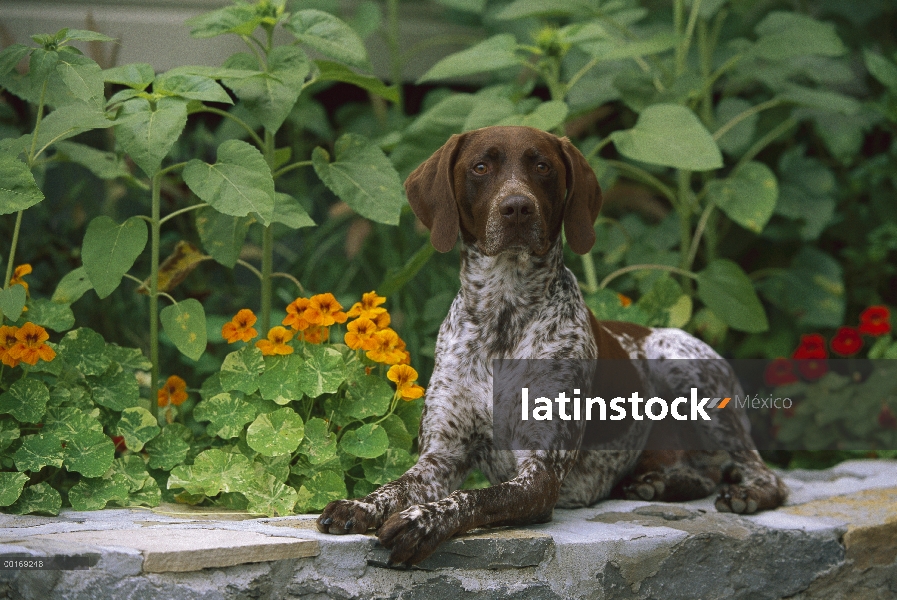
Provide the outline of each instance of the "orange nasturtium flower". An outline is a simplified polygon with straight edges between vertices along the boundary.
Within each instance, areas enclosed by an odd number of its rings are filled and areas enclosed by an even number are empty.
[[[376,291],[371,291],[362,295],[362,301],[355,303],[347,314],[350,317],[354,317],[367,318],[372,320],[378,315],[386,313],[386,309],[378,305],[385,303],[386,298],[377,295]]]
[[[283,325],[289,326],[298,331],[303,331],[308,328],[311,324],[307,319],[305,314],[310,302],[309,299],[300,297],[296,299],[286,307],[287,315],[282,322]]]
[[[375,335],[379,328],[373,321],[367,318],[361,317],[347,324],[347,332],[344,337],[345,342],[348,347],[354,350],[363,350],[367,351],[376,349],[377,342]]]
[[[378,345],[373,349],[366,352],[366,356],[370,359],[376,362],[393,365],[403,362],[407,354],[404,349],[405,344],[394,330],[389,328],[376,332],[375,339]]]
[[[20,361],[11,356],[10,351],[17,342],[15,335],[18,330],[16,326],[5,326],[0,326],[0,362],[5,365],[12,367],[16,367]]]
[[[32,273],[32,266],[28,263],[17,266],[15,269],[12,277],[9,282],[9,286],[16,285],[22,285],[27,291],[29,288],[28,283],[24,280],[24,276]]]
[[[277,326],[270,329],[267,335],[267,339],[257,341],[255,345],[261,350],[262,354],[266,356],[281,355],[287,355],[294,352],[294,348],[287,344],[294,336],[293,332],[281,326]]]
[[[23,326],[15,332],[16,343],[7,351],[12,358],[31,365],[35,365],[39,359],[49,362],[55,358],[56,354],[54,350],[44,342],[49,339],[49,335],[44,328],[27,321]]]
[[[414,382],[418,379],[418,374],[416,370],[408,365],[402,364],[391,366],[387,373],[387,378],[396,383],[397,387],[395,397],[400,397],[404,400],[409,401],[419,398],[424,394],[424,388]]]
[[[171,375],[166,381],[162,388],[157,391],[158,407],[164,407],[170,404],[178,406],[184,403],[188,397],[187,391],[187,385],[184,379],[175,375]]]
[[[348,317],[346,313],[342,311],[342,306],[335,298],[332,293],[327,293],[314,295],[309,300],[309,305],[305,312],[305,317],[311,325],[329,326],[335,323],[344,323]]]
[[[323,326],[313,325],[310,326],[302,332],[302,338],[305,342],[317,345],[329,340],[329,327]]]
[[[250,309],[241,309],[233,318],[222,327],[222,337],[229,343],[233,343],[239,341],[248,342],[257,336],[258,332],[253,326],[258,319]]]

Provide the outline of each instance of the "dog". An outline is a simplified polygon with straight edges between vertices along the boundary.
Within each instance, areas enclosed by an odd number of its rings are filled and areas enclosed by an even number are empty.
[[[644,427],[629,438],[640,446],[606,446],[602,449],[577,448],[583,427],[553,428],[547,420],[535,435],[562,438],[566,445],[520,450],[497,449],[493,442],[493,366],[493,359],[720,359],[709,346],[679,329],[652,329],[624,322],[599,322],[586,306],[574,275],[564,266],[562,229],[573,252],[587,254],[595,243],[594,223],[602,203],[599,184],[587,161],[569,140],[529,127],[495,126],[455,135],[407,178],[405,186],[411,209],[431,233],[431,242],[438,251],[448,252],[461,240],[461,288],[437,336],[434,371],[428,386],[419,437],[419,461],[402,476],[361,499],[330,502],[316,521],[320,532],[357,534],[375,528],[380,543],[391,551],[390,564],[418,564],[449,537],[477,527],[539,523],[551,520],[553,509],[588,506],[617,492],[626,497],[645,500],[686,500],[708,496],[723,483],[714,505],[720,511],[751,513],[780,506],[788,493],[782,481],[765,466],[749,437],[743,412],[728,410],[701,434],[726,451],[652,450]],[[683,383],[700,378],[708,393],[732,394],[732,374],[725,372],[695,372],[696,361],[666,360],[666,375]],[[493,485],[484,489],[458,490],[469,472],[479,468]],[[705,362],[719,367],[723,360]]]

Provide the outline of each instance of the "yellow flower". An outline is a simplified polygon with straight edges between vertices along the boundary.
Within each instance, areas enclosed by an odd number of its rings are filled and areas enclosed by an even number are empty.
[[[44,343],[49,339],[49,335],[43,327],[34,324],[30,322],[27,322],[15,332],[16,343],[8,350],[9,355],[14,359],[24,362],[30,365],[35,365],[39,359],[49,362],[55,358],[56,354],[54,350]]]
[[[374,337],[377,343],[375,348],[366,352],[366,356],[370,359],[376,362],[393,365],[401,363],[405,358],[404,343],[393,329],[387,328],[376,333]]]
[[[189,397],[186,390],[187,386],[185,380],[178,376],[172,375],[166,381],[163,387],[157,392],[158,406],[164,407],[170,404],[177,406],[181,405]]]
[[[0,326],[0,362],[11,367],[16,367],[20,361],[11,356],[10,351],[17,342],[15,335],[19,327],[11,326]]]
[[[248,342],[259,334],[256,329],[252,327],[258,319],[250,309],[241,309],[230,322],[226,323],[222,328],[222,336],[229,344],[238,341]]]
[[[362,295],[362,301],[355,303],[347,314],[348,317],[354,317],[367,318],[372,320],[378,315],[386,313],[386,309],[379,306],[385,302],[386,298],[377,295],[376,291],[371,291]]]
[[[257,341],[255,345],[261,350],[263,355],[267,356],[278,355],[287,355],[293,353],[295,349],[287,344],[293,337],[294,333],[281,326],[272,327],[267,335],[267,339]]]
[[[23,279],[25,275],[32,273],[32,266],[28,263],[17,266],[15,269],[12,277],[9,282],[9,286],[16,285],[22,285],[27,291],[29,288],[28,283]]]
[[[308,307],[305,311],[305,318],[310,324],[328,327],[336,323],[344,323],[348,317],[346,313],[342,311],[342,306],[330,292],[316,295],[310,298]]]
[[[424,388],[414,383],[418,377],[417,371],[408,365],[402,364],[391,366],[387,373],[387,378],[396,383],[397,387],[395,397],[400,397],[404,400],[409,401],[419,398],[424,394]]]
[[[302,339],[306,342],[313,344],[319,344],[329,339],[329,327],[313,325],[308,327],[305,331],[302,332]]]
[[[378,327],[374,322],[367,318],[361,317],[347,324],[347,332],[344,337],[346,345],[353,350],[374,350],[378,344],[375,338]]]
[[[621,293],[618,293],[617,296],[620,303],[622,307],[629,307],[632,303],[632,299],[629,297]]]
[[[305,314],[310,302],[309,299],[300,297],[296,299],[286,307],[287,312],[287,316],[283,319],[282,324],[291,327],[296,330],[302,331],[308,328],[311,324],[306,317]]]
[[[371,318],[375,325],[378,330],[382,330],[388,328],[391,322],[391,318],[388,312],[383,312]]]

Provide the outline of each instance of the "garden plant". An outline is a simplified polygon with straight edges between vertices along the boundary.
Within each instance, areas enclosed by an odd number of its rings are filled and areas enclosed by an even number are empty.
[[[441,0],[432,4],[443,17],[467,26],[474,39],[433,38],[423,45],[448,48],[413,86],[401,86],[409,59],[420,49],[401,46],[401,2],[361,2],[339,17],[337,3],[265,0],[236,3],[189,20],[193,37],[236,36],[247,47],[218,66],[182,66],[157,74],[150,64],[101,65],[113,38],[73,27],[0,50],[0,276],[0,507],[9,512],[56,514],[62,506],[87,509],[178,501],[273,515],[318,510],[332,499],[364,495],[410,467],[436,331],[457,289],[457,255],[437,255],[406,207],[401,181],[452,134],[494,124],[528,125],[571,137],[597,173],[608,198],[591,255],[567,257],[598,317],[689,329],[727,356],[827,360],[832,353],[856,357],[860,343],[870,343],[868,358],[897,359],[889,312],[897,303],[897,66],[893,34],[880,26],[895,9],[874,2],[855,12],[821,0],[802,7],[723,0],[636,1]],[[855,447],[835,425],[847,419],[858,437],[873,427],[897,431],[894,379],[875,373],[866,381],[877,393],[843,391],[838,373],[796,373],[789,362],[777,362],[770,385],[816,399],[798,412],[773,416],[781,436],[809,435],[808,445],[837,461]],[[383,36],[392,86],[374,77],[364,40]],[[784,463],[819,464],[818,455],[788,454]],[[870,449],[887,456],[897,441],[892,434]],[[840,329],[855,314],[863,314],[857,331]],[[349,97],[332,106],[333,89]]]

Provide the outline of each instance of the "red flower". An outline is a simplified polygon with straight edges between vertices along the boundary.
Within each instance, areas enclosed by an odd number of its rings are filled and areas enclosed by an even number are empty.
[[[872,306],[861,312],[860,319],[859,332],[865,334],[875,336],[883,335],[891,331],[890,316],[889,309],[885,306]]]
[[[888,405],[883,405],[878,417],[878,424],[883,428],[897,430],[897,418]]]
[[[828,355],[825,346],[825,339],[819,334],[801,335],[801,341],[799,346],[791,356],[795,359],[825,359]]]
[[[840,327],[835,336],[831,341],[831,349],[836,353],[842,356],[853,356],[862,348],[863,342],[859,333],[856,328]]]
[[[828,372],[827,361],[820,359],[809,359],[807,360],[797,360],[797,366],[798,370],[805,379],[809,381],[816,381]]]
[[[798,378],[794,373],[793,365],[791,361],[785,358],[777,358],[769,363],[766,368],[764,374],[765,383],[770,386],[779,386],[797,382]]]
[[[123,452],[127,449],[124,438],[123,436],[112,436],[111,439],[114,443],[116,452]]]

